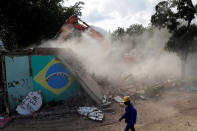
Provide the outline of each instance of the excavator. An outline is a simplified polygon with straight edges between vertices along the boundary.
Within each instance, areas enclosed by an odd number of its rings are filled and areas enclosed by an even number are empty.
[[[89,25],[85,22],[81,20],[81,19],[74,15],[75,16],[71,16],[62,26],[57,33],[59,41],[60,40],[65,40],[69,33],[71,33],[71,32],[73,28],[79,30],[79,31],[87,33],[90,37],[94,38],[100,41],[104,40],[104,36],[100,33],[95,30]],[[78,23],[80,22],[83,24]]]
[[[66,21],[61,27],[57,33],[56,37],[57,36],[58,36],[58,40],[65,40],[67,37],[71,32],[73,28],[79,30],[81,32],[85,33],[92,38],[98,41],[106,51],[107,50],[109,53],[111,49],[111,45],[110,42],[107,42],[104,36],[100,33],[92,28],[92,27],[82,20],[75,15],[74,15],[72,16],[68,19]],[[135,61],[135,58],[131,56],[125,55],[124,55],[122,60],[123,60],[124,63],[130,63]]]

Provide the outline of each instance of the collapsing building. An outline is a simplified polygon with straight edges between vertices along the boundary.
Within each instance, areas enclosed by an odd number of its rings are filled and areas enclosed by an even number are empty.
[[[96,103],[100,104],[102,100],[102,93],[99,88],[98,84],[91,78],[89,74],[83,71],[79,70],[81,67],[77,67],[75,62],[73,62],[71,57],[67,51],[63,49],[49,48],[34,48],[36,49],[31,49],[19,51],[11,51],[13,52],[2,51],[0,59],[1,61],[0,66],[1,70],[0,74],[1,78],[0,82],[1,88],[0,87],[1,92],[0,97],[1,102],[0,103],[0,111],[9,113],[15,110],[17,105],[21,102],[28,93],[32,91],[40,91],[43,99],[43,103],[48,103],[52,101],[56,101],[65,100],[74,96],[78,95],[80,92],[80,88],[82,87]]]

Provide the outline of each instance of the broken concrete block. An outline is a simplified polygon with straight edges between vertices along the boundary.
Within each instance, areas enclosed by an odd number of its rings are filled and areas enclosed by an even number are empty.
[[[119,96],[115,96],[117,97],[114,97],[114,100],[119,103],[123,103],[123,99]]]
[[[102,107],[108,107],[111,103],[108,99],[106,95],[104,95],[103,98],[102,103]]]
[[[83,65],[81,63],[72,51],[68,50],[68,51],[61,52],[57,57],[65,66],[72,74],[80,84],[81,86],[87,93],[98,105],[102,104],[102,101],[103,93],[100,86],[93,78],[90,73],[86,72]]]
[[[106,103],[107,101],[107,97],[108,96],[104,95],[102,101],[102,103]]]

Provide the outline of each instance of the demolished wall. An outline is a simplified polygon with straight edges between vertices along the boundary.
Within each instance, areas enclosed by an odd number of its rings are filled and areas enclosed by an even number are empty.
[[[3,102],[6,107],[7,112],[14,111],[16,107],[29,92],[39,90],[43,97],[43,102],[46,103],[53,101],[58,101],[67,99],[77,95],[80,91],[80,84],[76,80],[69,70],[65,68],[63,64],[58,60],[57,60],[55,56],[58,49],[34,49],[32,50],[27,50],[8,52],[1,52],[2,64],[2,72],[3,76],[1,81],[4,85],[0,88],[4,91]]]
[[[98,104],[102,104],[103,95],[103,91],[102,93],[101,88],[88,72],[86,72],[82,65],[77,59],[74,55],[72,51],[70,50],[66,50],[62,52],[58,54],[57,53],[57,58],[61,60],[63,63],[76,78],[79,83],[80,81],[80,83],[82,87],[94,101]]]

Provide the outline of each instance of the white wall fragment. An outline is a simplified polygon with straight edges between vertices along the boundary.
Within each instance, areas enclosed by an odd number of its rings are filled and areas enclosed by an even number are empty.
[[[27,96],[23,99],[22,103],[17,106],[16,111],[21,115],[30,115],[34,112],[38,111],[42,105],[42,97],[40,91],[31,91],[33,92],[29,92]]]

